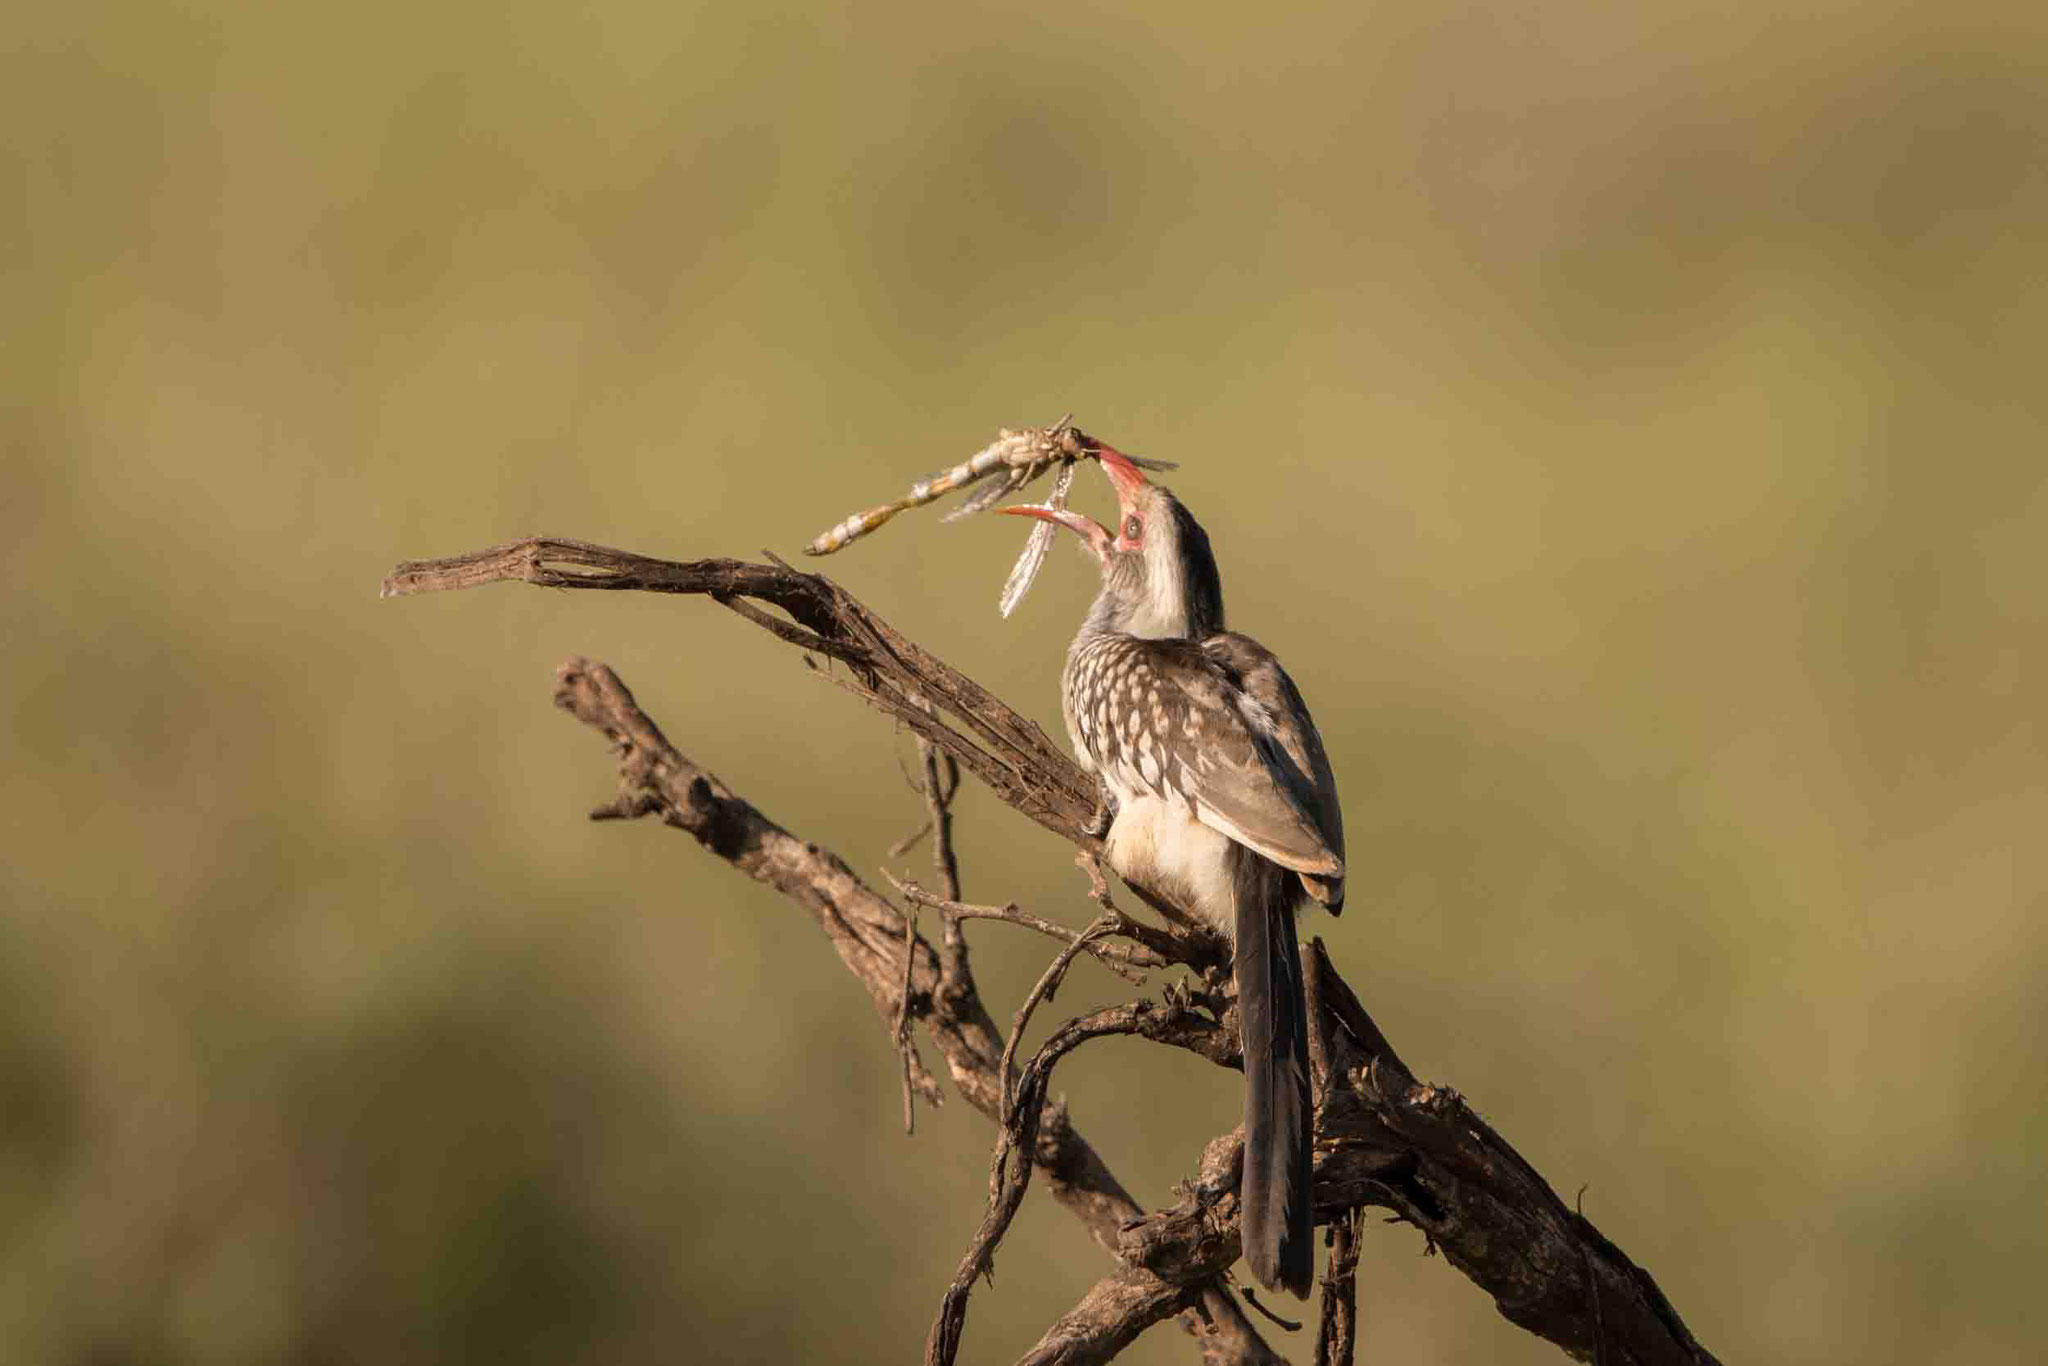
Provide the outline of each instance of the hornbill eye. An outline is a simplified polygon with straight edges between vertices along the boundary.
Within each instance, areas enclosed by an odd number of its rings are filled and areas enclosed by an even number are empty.
[[[1142,521],[1137,515],[1133,514],[1127,517],[1124,526],[1124,535],[1126,539],[1135,542],[1141,538],[1142,530]]]

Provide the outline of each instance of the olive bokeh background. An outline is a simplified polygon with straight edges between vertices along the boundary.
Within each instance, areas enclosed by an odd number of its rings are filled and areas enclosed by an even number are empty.
[[[1184,6],[389,5],[88,4],[24,8],[0,40],[0,500],[7,749],[0,767],[0,1340],[21,1363],[874,1361],[910,1359],[982,1205],[988,1129],[957,1103],[902,1136],[892,1056],[866,1002],[801,916],[667,831],[584,821],[613,781],[600,744],[548,707],[553,666],[574,651],[612,662],[681,747],[787,824],[871,870],[915,821],[902,737],[709,603],[511,588],[380,603],[390,564],[547,531],[675,557],[781,551],[1016,425],[1065,412],[1130,451],[1182,460],[1175,483],[1218,544],[1234,619],[1289,661],[1330,740],[1346,802],[1354,888],[1346,917],[1315,926],[1418,1072],[1459,1088],[1659,1281],[1724,1361],[2033,1363],[2048,1349],[2048,851],[2048,472],[2048,9],[2025,3],[1323,5],[1202,14]],[[1066,550],[1010,622],[992,604],[1023,528],[916,514],[826,566],[884,614],[1057,731],[1056,672],[1092,572]],[[1239,1107],[1238,1079],[1141,1046],[1101,1043],[1062,1071],[1077,1118],[1143,1201],[1160,1202]],[[1365,1239],[1362,1360],[1551,1362],[1402,1226]],[[1066,1215],[1034,1196],[973,1308],[965,1359],[1012,1360],[1104,1267]],[[960,827],[968,895],[1085,915],[1065,851],[970,785]],[[987,925],[971,933],[986,994],[1006,1014],[1047,958],[1043,941]],[[1083,966],[1059,1007],[1115,997],[1121,984]],[[1189,1361],[1170,1327],[1128,1359]]]

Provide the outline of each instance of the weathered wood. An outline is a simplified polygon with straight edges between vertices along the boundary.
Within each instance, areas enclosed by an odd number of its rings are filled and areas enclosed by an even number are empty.
[[[911,931],[904,915],[829,851],[793,836],[674,749],[608,668],[575,658],[558,671],[557,702],[611,739],[620,759],[620,794],[595,817],[659,816],[747,875],[772,886],[810,913],[892,1031],[906,1014],[924,1025],[960,1093],[1002,1128],[992,1202],[962,1270],[984,1266],[1036,1171],[1119,1263],[1024,1359],[1035,1362],[1105,1362],[1150,1324],[1186,1311],[1209,1363],[1277,1361],[1225,1285],[1237,1252],[1234,1133],[1213,1142],[1181,1206],[1146,1216],[1045,1091],[1053,1065],[1089,1038],[1125,1033],[1196,1052],[1226,1067],[1239,1064],[1234,1004],[1213,974],[1216,951],[1184,931],[1119,929],[1151,953],[1211,973],[1209,986],[1094,1012],[1060,1027],[1020,1072],[1015,1106],[1004,1106],[1003,1037],[976,994],[957,920],[945,910],[942,952]],[[1587,1362],[1711,1366],[1715,1359],[1699,1345],[1653,1280],[1573,1208],[1453,1090],[1418,1083],[1316,941],[1303,949],[1318,1108],[1314,1195],[1319,1222],[1341,1222],[1340,1251],[1359,1209],[1381,1207],[1416,1225],[1450,1264],[1491,1295],[1503,1316]],[[402,563],[383,585],[387,596],[512,580],[557,587],[704,595],[801,649],[847,666],[842,683],[990,786],[1007,804],[1092,854],[1093,786],[1036,725],[905,637],[828,579],[784,566],[731,560],[663,561],[569,540],[530,539],[451,559]],[[1323,1359],[1347,1359],[1356,1328],[1344,1283],[1325,1298]],[[973,1274],[957,1280],[932,1331],[932,1361],[953,1360]],[[916,1094],[937,1104],[940,1086],[919,1064],[911,1072]],[[1178,909],[1142,887],[1139,894],[1170,915]],[[1332,1271],[1348,1279],[1351,1258],[1340,1254]]]

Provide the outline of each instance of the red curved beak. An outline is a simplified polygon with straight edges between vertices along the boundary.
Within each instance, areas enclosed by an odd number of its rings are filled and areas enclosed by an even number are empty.
[[[1113,485],[1121,507],[1127,510],[1140,492],[1149,485],[1149,481],[1130,459],[1106,443],[1099,443],[1094,447],[1100,466]]]
[[[1016,505],[997,509],[1003,514],[1030,517],[1069,529],[1080,535],[1102,562],[1107,563],[1113,542],[1112,534],[1099,523],[1084,514],[1065,509],[1055,509],[1041,505]]]

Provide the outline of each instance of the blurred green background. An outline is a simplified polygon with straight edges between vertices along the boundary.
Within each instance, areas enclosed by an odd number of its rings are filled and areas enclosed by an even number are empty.
[[[7,749],[0,767],[0,1344],[24,1364],[912,1360],[985,1192],[987,1126],[957,1103],[902,1136],[893,1058],[864,998],[802,916],[667,831],[585,823],[613,782],[601,745],[548,706],[553,665],[574,651],[610,661],[680,746],[791,827],[872,870],[915,821],[902,737],[709,603],[509,588],[379,603],[391,564],[546,531],[677,557],[781,551],[1016,425],[1063,413],[1131,451],[1182,460],[1176,485],[1217,538],[1235,619],[1288,659],[1330,739],[1348,810],[1351,911],[1316,926],[1418,1072],[1459,1088],[1647,1269],[1724,1361],[2020,1363],[2048,1354],[2048,838],[2041,678],[2048,661],[2048,10],[2035,3],[1566,4],[1193,11],[1181,6],[43,6],[16,12],[0,42],[0,500]],[[1056,669],[1093,573],[1064,551],[1011,622],[992,606],[1022,528],[919,514],[825,566],[898,624],[1057,730]],[[1076,1116],[1140,1199],[1158,1204],[1240,1106],[1239,1081],[1192,1060],[1105,1042],[1063,1069]],[[1365,1240],[1362,1361],[1555,1361],[1400,1226]],[[966,1360],[1012,1360],[1106,1262],[1037,1192],[972,1311]],[[1078,922],[1087,912],[1062,848],[970,786],[961,813],[966,891]],[[1041,941],[985,926],[972,934],[986,995],[1005,1016],[1049,956]],[[1121,984],[1083,967],[1060,1007],[1117,997]],[[1169,1327],[1129,1359],[1191,1360]]]

